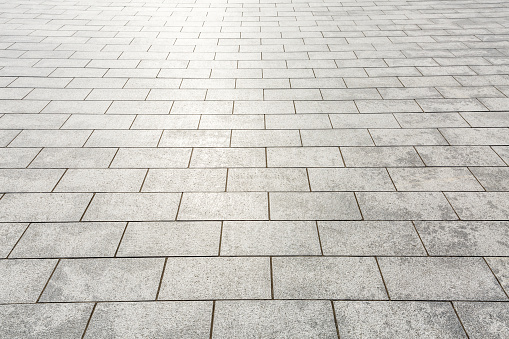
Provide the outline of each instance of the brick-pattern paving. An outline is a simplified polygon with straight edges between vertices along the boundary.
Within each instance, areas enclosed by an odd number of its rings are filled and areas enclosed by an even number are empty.
[[[0,0],[0,338],[375,338],[509,338],[509,2],[501,0],[190,0]]]

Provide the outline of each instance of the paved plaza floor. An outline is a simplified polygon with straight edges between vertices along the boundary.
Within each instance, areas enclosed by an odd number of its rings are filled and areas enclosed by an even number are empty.
[[[0,338],[374,338],[486,339],[509,338],[509,0],[0,0],[0,323]]]

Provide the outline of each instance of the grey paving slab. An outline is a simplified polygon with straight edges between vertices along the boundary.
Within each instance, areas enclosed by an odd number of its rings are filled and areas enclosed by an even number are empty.
[[[51,192],[65,171],[61,169],[0,169],[0,191],[5,193],[8,192]]]
[[[168,258],[166,264],[158,300],[199,300],[222,299],[269,299],[271,295],[271,278],[269,258],[252,257],[248,258],[240,258],[207,257],[203,258]]]
[[[139,192],[147,171],[143,169],[68,169],[56,186],[54,192]]]
[[[470,170],[486,191],[509,191],[509,168],[505,167],[472,167]]]
[[[442,167],[440,168],[389,168],[388,171],[398,191],[483,191],[483,188],[472,174],[467,168],[452,168]]]
[[[119,222],[116,223],[106,222],[104,223],[32,223],[27,229],[12,252],[9,256],[11,258],[50,258],[73,257],[110,257],[114,256],[123,232],[125,228],[125,223]]]
[[[309,191],[309,186],[307,174],[305,168],[233,168],[228,171],[228,182],[227,191]]]
[[[87,130],[24,130],[8,145],[11,147],[82,147],[93,131]],[[10,137],[6,140],[5,144],[9,143],[9,141],[13,139],[16,134],[14,130],[8,130],[12,132]],[[2,138],[2,133],[0,133],[0,138]]]
[[[509,219],[509,192],[448,192],[446,195],[451,204],[461,219],[466,220],[505,220]]]
[[[411,301],[407,302],[395,301],[335,301],[334,303],[339,330],[340,338],[431,338],[467,338],[466,334],[451,305],[445,302],[421,302]]]
[[[61,260],[48,283],[40,300],[44,302],[72,302],[95,301],[130,301],[155,300],[164,262],[163,258],[106,258],[102,259],[67,259]]]
[[[413,147],[342,147],[341,151],[346,167],[409,167],[424,166],[424,164],[416,151]]]
[[[509,336],[509,303],[491,302],[454,302],[454,306],[458,313],[458,315],[470,338],[475,339],[485,338],[488,339],[500,339]]]
[[[493,149],[487,146],[417,146],[416,149],[423,162],[428,166],[505,166],[505,164]]]
[[[272,258],[274,298],[279,299],[363,299],[388,299],[385,290],[375,259],[371,257],[276,257]]]
[[[117,150],[116,148],[48,148],[44,148],[30,164],[30,168],[107,168],[113,159]]]
[[[146,337],[157,338],[209,338],[212,309],[212,302],[191,302],[183,301],[181,302],[153,302],[121,303],[100,303],[96,308],[86,331],[85,338],[109,338],[113,337],[132,338]]]
[[[266,167],[265,150],[262,148],[197,148],[193,152],[189,166],[195,168],[235,167]]]
[[[489,268],[482,258],[468,257],[380,257],[378,260],[391,300],[476,300],[480,301],[507,300],[506,296]]]
[[[4,258],[7,257],[10,252],[28,226],[28,224],[24,223],[0,223],[0,257]]]
[[[391,256],[415,256],[426,255],[425,250],[414,227],[411,222],[405,221],[318,221],[318,228],[324,255],[366,256],[370,255]]]
[[[212,333],[212,338],[238,337],[250,338],[337,338],[332,308],[329,301],[310,301],[280,300],[274,301],[254,300],[252,301],[218,301],[215,306],[214,319],[214,325]]]
[[[509,257],[495,257],[493,258],[485,258],[488,264],[497,278],[503,288],[506,292],[506,295],[509,288]]]
[[[29,260],[12,260],[4,259],[0,261],[0,282],[2,286],[0,293],[0,303],[35,303],[38,299],[44,288],[58,260],[49,259]]]
[[[79,338],[84,331],[93,308],[93,304],[61,303],[57,304],[32,304],[0,305],[0,318],[2,321],[2,326],[0,329],[0,335],[4,338],[45,338],[49,339],[56,338]]]
[[[191,148],[119,148],[110,166],[112,168],[186,168],[188,167],[191,155]]]
[[[224,192],[226,186],[227,174],[226,169],[150,169],[143,184],[142,192]]]
[[[155,256],[213,256],[218,255],[221,232],[221,222],[130,222],[126,229],[116,255],[120,257]]]
[[[384,169],[378,168],[309,168],[308,171],[311,190],[316,191],[394,191],[395,189],[388,172]]]
[[[339,148],[335,147],[297,147],[275,148],[267,148],[267,166],[270,167],[342,167],[343,164]]]
[[[41,150],[40,148],[0,148],[0,168],[4,169],[9,168],[26,168]]]

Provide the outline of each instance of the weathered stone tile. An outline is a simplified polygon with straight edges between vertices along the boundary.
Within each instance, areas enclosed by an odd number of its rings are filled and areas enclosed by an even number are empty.
[[[336,330],[331,306],[329,301],[320,301],[316,300],[310,301],[276,300],[255,300],[251,301],[218,301],[215,308],[212,338],[236,337],[249,338],[267,338],[271,337],[292,338],[322,338],[327,339],[337,338]]]
[[[318,221],[318,227],[324,255],[349,255],[365,256],[369,255],[392,256],[401,256],[405,255],[410,256],[427,255],[411,222],[395,221]]]
[[[40,152],[40,148],[0,148],[0,169],[13,168],[26,168],[35,157]]]
[[[509,289],[509,257],[496,257],[494,258],[485,258],[488,264],[497,278],[501,285],[507,293]]]
[[[184,193],[181,202],[178,215],[178,220],[268,220],[268,200],[267,193],[257,192],[248,193],[244,192],[230,192],[226,193]]]
[[[458,128],[444,128],[439,130],[451,145],[467,145],[471,146],[478,145],[507,145],[509,142],[509,133],[507,133],[507,128]]]
[[[86,147],[157,147],[162,131],[160,130],[95,130],[86,143]]]
[[[457,113],[395,113],[394,115],[399,124],[404,128],[433,128],[456,127],[469,127],[468,123]]]
[[[227,174],[227,169],[151,169],[148,173],[143,185],[143,192],[224,192],[226,186]]]
[[[270,167],[343,167],[343,164],[339,148],[335,147],[287,147],[283,148],[267,148],[267,166]]]
[[[2,320],[2,326],[0,329],[0,336],[4,338],[50,339],[59,338],[79,338],[84,331],[93,308],[93,304],[61,303],[56,304],[27,304],[5,305],[0,306],[0,317]]]
[[[357,197],[363,216],[366,220],[456,220],[457,216],[442,193],[438,192],[358,192]]]
[[[370,129],[370,133],[374,141],[377,146],[394,146],[437,145],[447,145],[447,142],[437,129]]]
[[[311,191],[394,191],[395,189],[387,172],[385,169],[371,168],[308,168]]]
[[[503,338],[509,336],[509,303],[493,302],[454,302],[454,306],[462,323],[471,339],[492,338]]]
[[[4,195],[0,202],[0,219],[4,222],[51,222],[74,221],[79,221],[92,197],[92,194],[84,193],[13,193]]]
[[[504,166],[505,164],[491,148],[487,146],[417,146],[416,149],[422,159],[427,166]]]
[[[0,223],[0,257],[5,259],[10,252],[28,226],[28,224],[24,223]]]
[[[198,148],[194,150],[191,158],[190,167],[197,168],[238,167],[266,167],[265,154],[265,149],[261,148]]]
[[[82,147],[93,131],[87,130],[24,130],[8,145],[11,147]],[[5,144],[12,140],[16,134],[14,134]],[[0,144],[2,144],[2,137],[0,132]],[[9,130],[9,132],[17,132]]]
[[[187,168],[191,157],[191,148],[120,148],[117,153],[111,164],[111,168]]]
[[[509,192],[448,192],[446,195],[451,204],[454,208],[456,212],[462,220],[504,220],[509,219]]]
[[[319,240],[316,226],[314,222],[291,221],[247,221],[243,222],[237,221],[227,221],[223,224],[221,247],[221,256],[268,255],[321,255]]]
[[[204,257],[202,258],[168,258],[162,280],[158,300],[198,300],[221,299],[269,299],[271,295],[271,279],[269,258],[242,258]]]
[[[273,270],[274,298],[279,299],[388,299],[385,290],[375,259],[371,257],[274,257],[272,261]]]
[[[309,187],[306,170],[302,168],[231,168],[228,173],[228,182],[227,191],[243,191],[247,192],[252,191],[309,191]]]
[[[341,152],[346,165],[346,167],[417,167],[424,166],[424,164],[414,148],[412,147],[342,147]]]
[[[164,262],[163,258],[100,258],[96,259],[63,259],[58,265],[41,297],[42,302],[74,302],[97,301],[132,301],[151,300],[155,299]]]
[[[180,193],[99,193],[94,196],[83,218],[84,221],[146,221],[175,220],[181,195]]]
[[[395,118],[392,114],[329,114],[329,115],[333,128],[396,128],[400,128],[400,126]]]
[[[336,301],[334,304],[341,338],[414,338],[467,338],[460,322],[450,304],[445,302],[422,302],[410,301],[406,302],[396,301]]]
[[[487,301],[494,300],[508,300],[506,296],[498,284],[494,276],[482,258],[452,257],[380,257],[378,260],[391,300],[483,300]]]
[[[114,148],[44,148],[37,156],[30,165],[30,168],[107,168],[118,150]]]
[[[473,167],[469,169],[479,181],[486,191],[509,191],[509,167]]]
[[[415,225],[427,250],[430,255],[443,256],[509,256],[509,222],[501,221],[454,221],[450,222],[444,221],[429,222],[421,221],[416,221]]]
[[[335,129],[331,130],[300,130],[303,146],[307,147],[312,146],[374,146],[373,141],[367,129]]]
[[[158,146],[161,147],[229,147],[230,143],[231,131],[227,130],[167,130],[164,131]]]
[[[205,338],[209,336],[212,311],[212,302],[208,301],[189,302],[184,300],[183,302],[159,302],[103,303],[97,305],[86,332],[85,338],[109,338],[113,337],[132,338],[147,336],[154,338],[170,337],[189,338]]]
[[[442,167],[440,168],[389,168],[388,171],[398,191],[483,191],[483,188],[472,174],[467,168],[453,168]]]
[[[125,227],[125,223],[114,223],[104,222],[102,223],[32,223],[28,228],[18,243],[9,257],[12,258],[33,258],[86,257],[113,257]]]
[[[296,146],[301,146],[301,140],[298,130],[232,130],[231,139],[231,147],[273,147]]]
[[[54,191],[57,192],[139,192],[147,171],[143,169],[69,169],[59,182]]]
[[[13,260],[5,259],[0,261],[0,285],[3,287],[0,290],[0,303],[36,303],[58,260],[49,259],[31,260]]]
[[[51,192],[63,174],[65,170],[57,169],[0,169],[0,192]]]
[[[131,222],[128,225],[119,247],[117,256],[121,257],[148,256],[213,256],[218,255],[220,238],[221,226],[221,222]]]

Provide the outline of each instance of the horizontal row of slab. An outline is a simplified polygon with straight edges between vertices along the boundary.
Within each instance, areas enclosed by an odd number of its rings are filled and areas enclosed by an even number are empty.
[[[509,287],[509,257],[395,257],[295,257],[211,257],[127,258],[63,259],[0,259],[1,284],[0,303],[112,301],[173,300],[260,299],[335,299],[360,300],[453,300],[508,301],[506,292]]]
[[[159,221],[188,220],[375,220],[474,220],[505,220],[509,218],[509,192],[503,192],[344,192],[226,192],[221,193],[11,193],[4,194],[0,201],[0,220],[4,222],[97,221]]]
[[[72,303],[0,305],[0,317],[2,324],[0,335],[5,338],[54,338],[58,336],[68,338],[113,338],[133,338],[137,337],[166,338],[170,337],[187,338],[267,338],[276,336],[283,338],[337,338],[356,339],[361,337],[367,339],[390,338],[432,338],[453,339],[470,338],[503,338],[509,336],[509,303],[493,302],[428,302],[412,301],[406,302],[390,301],[296,301],[276,300],[270,301],[170,301],[144,302]]]

